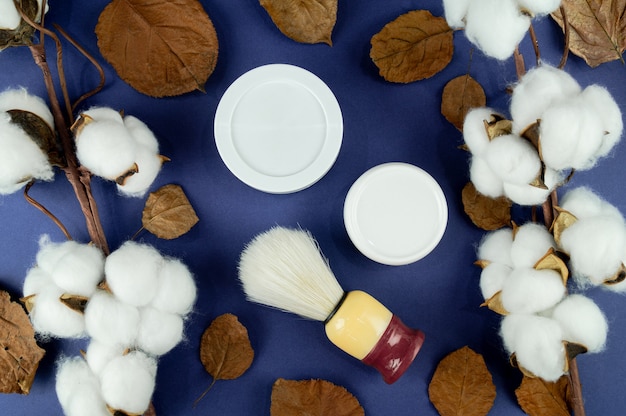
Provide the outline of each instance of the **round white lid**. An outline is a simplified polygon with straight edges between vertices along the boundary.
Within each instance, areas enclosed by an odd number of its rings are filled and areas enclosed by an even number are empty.
[[[408,163],[394,162],[375,166],[363,174],[351,187],[347,195],[344,206],[344,221],[349,237],[357,248],[367,257],[382,264],[393,265],[404,265],[417,261],[431,252],[437,245],[443,236],[447,225],[448,209],[444,194],[438,183],[424,170]]]

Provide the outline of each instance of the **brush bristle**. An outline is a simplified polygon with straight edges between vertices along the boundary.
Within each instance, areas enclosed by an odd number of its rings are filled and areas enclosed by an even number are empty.
[[[242,253],[239,265],[239,277],[248,300],[302,316],[306,318],[323,321],[329,316],[342,297],[343,291],[322,254],[317,243],[308,231],[279,227],[275,227],[253,238]]]

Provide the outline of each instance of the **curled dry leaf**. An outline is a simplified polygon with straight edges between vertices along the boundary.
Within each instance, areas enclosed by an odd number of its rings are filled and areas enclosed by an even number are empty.
[[[19,25],[14,29],[0,29],[0,51],[8,47],[24,46],[32,44],[32,39],[35,29],[21,18]],[[37,15],[39,6],[38,5],[37,0],[17,0],[17,2],[23,11],[30,19],[35,20]]]
[[[165,239],[174,239],[188,232],[199,220],[193,208],[181,187],[173,184],[169,184],[162,187],[150,194],[146,202],[142,215],[142,224],[144,228],[158,237]]]
[[[401,83],[407,83],[431,77],[446,67],[452,59],[453,53],[453,31],[443,17],[435,17],[427,10],[415,10],[400,16],[388,24],[378,33],[372,37],[371,44],[370,57],[378,68],[381,76],[387,81]]]
[[[511,224],[511,202],[507,197],[492,198],[485,196],[478,192],[472,182],[468,182],[462,190],[462,201],[465,212],[476,226],[484,230],[495,230]]]
[[[326,43],[332,46],[331,34],[336,22],[337,8],[337,0],[302,0],[298,1],[288,0],[260,0],[261,6],[265,8],[274,23],[283,34],[293,40],[302,43],[314,44],[317,43]]]
[[[563,376],[555,382],[547,382],[539,378],[524,377],[521,384],[515,391],[518,403],[524,412],[531,416],[571,416],[568,404],[571,400],[571,391],[567,376]]]
[[[298,381],[279,378],[274,384],[272,388],[270,416],[297,416],[320,415],[347,416],[364,416],[364,410],[354,396],[343,387],[324,380],[304,380]]]
[[[52,127],[45,122],[40,116],[28,111],[15,109],[7,111],[11,119],[12,123],[18,125],[38,146],[47,156],[51,165],[61,167],[65,166],[64,158],[60,146],[56,139],[56,135]]]
[[[455,416],[459,415],[470,416],[482,416],[487,415],[495,400],[496,390],[489,372],[482,356],[466,346],[446,356],[439,364],[429,386],[429,398],[441,416]]]
[[[157,0],[148,2],[141,0],[113,0],[101,13],[95,30],[98,38],[98,46],[103,56],[115,69],[120,77],[138,91],[153,97],[174,96],[196,90],[204,90],[204,85],[216,66],[218,54],[218,39],[212,22],[200,3],[196,0]]]
[[[33,327],[21,304],[11,302],[10,296],[7,292],[0,291],[0,393],[13,393],[28,394],[40,362],[46,352],[36,344]]]
[[[486,104],[486,95],[481,85],[473,78],[468,74],[454,78],[448,82],[444,88],[442,95],[441,112],[444,117],[459,130],[462,130],[465,117],[469,110],[476,107],[484,107]]]
[[[569,26],[569,49],[575,54],[583,58],[589,66],[595,67],[603,63],[619,59],[623,61],[622,53],[626,50],[626,8],[626,0],[562,0],[561,6],[565,12],[565,17]],[[564,24],[562,12],[558,10],[551,15],[564,31]]]

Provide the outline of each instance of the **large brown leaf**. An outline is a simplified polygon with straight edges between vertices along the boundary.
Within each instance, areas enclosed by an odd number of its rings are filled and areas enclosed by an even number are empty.
[[[462,130],[465,117],[470,109],[477,107],[482,107],[486,105],[486,95],[481,85],[473,78],[468,74],[454,78],[448,82],[444,88],[442,95],[441,112],[444,117],[459,130]]]
[[[174,239],[188,232],[199,220],[193,208],[181,187],[173,184],[169,184],[160,188],[156,191],[150,194],[146,202],[142,215],[142,224],[144,228],[158,237],[165,239]]]
[[[319,43],[326,43],[332,46],[331,34],[336,22],[337,8],[337,0],[260,0],[260,4],[265,8],[274,23],[282,33],[291,39],[301,43],[306,43],[310,44]]]
[[[96,28],[99,50],[115,69],[120,77],[138,91],[153,97],[174,96],[198,89],[203,90],[205,83],[215,68],[218,55],[218,40],[213,24],[200,3],[196,0],[113,0],[101,13]]]
[[[583,58],[589,66],[595,67],[603,63],[619,59],[623,61],[622,54],[626,48],[626,0],[562,0],[561,5],[565,12],[565,16],[569,26],[569,49],[575,54]],[[558,10],[552,14],[553,19],[564,29],[563,14]]]
[[[482,416],[487,415],[495,400],[496,390],[491,376],[482,357],[466,346],[446,356],[439,364],[429,386],[429,398],[438,411],[443,416]]]
[[[324,380],[287,380],[280,378],[274,384],[272,390],[270,416],[298,416],[321,415],[344,416],[364,416],[364,411],[356,398],[344,388]]]
[[[28,394],[40,362],[46,352],[38,346],[34,337],[34,332],[29,319],[21,305],[11,301],[9,294],[0,290],[0,393],[13,393]]]
[[[431,77],[446,67],[452,59],[453,53],[453,31],[449,26],[444,18],[434,16],[427,10],[415,10],[400,16],[388,24],[378,33],[372,37],[371,44],[370,57],[378,68],[381,76],[386,80],[392,82],[407,83]]]
[[[465,212],[474,224],[481,229],[491,231],[510,225],[511,221],[511,211],[512,203],[507,197],[491,198],[478,192],[472,182],[468,182],[462,190],[462,201]]]
[[[568,405],[571,399],[571,391],[567,376],[563,376],[556,382],[547,382],[539,378],[524,377],[521,384],[515,391],[518,403],[524,412],[531,416],[570,416],[569,406]]]

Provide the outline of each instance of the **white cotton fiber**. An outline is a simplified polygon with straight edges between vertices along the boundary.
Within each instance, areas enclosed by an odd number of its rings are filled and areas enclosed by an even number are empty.
[[[584,296],[575,294],[567,297],[554,309],[552,316],[560,325],[563,332],[564,340],[584,345],[588,350],[588,352],[597,352],[603,349],[606,341],[608,330],[608,324],[605,316],[598,306],[590,299]]]
[[[136,150],[136,143],[123,124],[109,120],[90,122],[84,127],[76,139],[76,154],[81,164],[94,174],[110,180],[114,180],[132,168],[135,162]]]
[[[480,278],[480,287],[483,298],[487,300],[494,296],[497,293],[501,291],[504,283],[513,270],[508,266],[501,263],[490,263],[482,270]]]
[[[39,147],[20,127],[12,123],[7,113],[0,113],[0,194],[10,194],[15,192],[21,188],[32,178],[47,181],[53,180],[54,172],[45,153]]]
[[[513,121],[513,131],[519,133],[531,124],[542,118],[543,112],[549,107],[564,100],[567,100],[579,94],[581,90],[580,86],[574,78],[566,72],[551,66],[544,64],[527,72],[518,84],[514,88],[511,100],[510,110]]]
[[[461,28],[465,26],[465,17],[467,13],[469,6],[472,0],[443,0],[444,14],[446,20],[448,24],[451,28]]]
[[[552,190],[563,180],[563,176],[561,173],[550,168],[546,168],[544,174],[544,183],[547,189],[540,188],[529,184],[519,185],[508,183],[504,183],[504,194],[516,204],[528,206],[536,205],[540,205],[547,200]]]
[[[162,166],[163,160],[159,155],[144,147],[137,147],[135,162],[138,168],[138,172],[126,178],[123,185],[118,184],[117,187],[121,194],[130,197],[142,197],[146,194],[159,172]]]
[[[500,60],[508,59],[513,53],[515,49],[526,33],[530,24],[530,17],[523,15],[514,0],[473,0],[468,7],[466,18],[465,33],[469,40],[476,45],[487,55]]]
[[[39,267],[49,273],[51,273],[59,260],[61,258],[69,251],[70,246],[62,243],[53,243],[48,235],[44,234],[39,238],[39,250],[36,256],[36,262]]]
[[[555,247],[554,239],[548,230],[543,225],[530,222],[519,227],[515,235],[511,248],[511,256],[514,267],[534,267],[537,261],[546,255],[549,249]]]
[[[68,241],[63,244],[65,254],[59,259],[51,270],[51,276],[56,285],[62,288],[66,293],[90,297],[95,291],[99,282],[102,280],[104,267],[104,256],[101,250],[95,246],[86,244],[80,244],[74,241]]]
[[[123,303],[107,292],[100,290],[93,294],[85,310],[85,323],[88,334],[93,338],[98,341],[112,345],[119,345],[126,347],[133,345],[139,325],[140,319],[140,314],[136,307]]]
[[[10,89],[0,93],[0,112],[3,112],[16,109],[30,112],[37,115],[42,119],[54,130],[54,118],[48,106],[44,100],[37,96],[29,94],[25,88],[19,88],[17,89]],[[8,1],[12,3],[12,0],[1,0],[4,1]]]
[[[491,169],[485,160],[479,156],[472,156],[470,164],[470,179],[479,193],[492,198],[496,198],[503,195],[504,190],[502,181]]]
[[[71,309],[59,300],[64,291],[54,285],[48,285],[36,295],[34,306],[30,313],[31,321],[36,332],[42,335],[65,338],[79,338],[84,336],[85,330],[85,321],[82,314]]]
[[[626,243],[626,230],[623,224],[610,217],[600,216],[579,220],[562,232],[560,242],[564,251],[569,254],[572,272],[578,283],[584,285],[584,278],[588,279],[594,285],[599,285],[613,276],[621,265]]]
[[[35,294],[39,293],[44,290],[47,286],[52,285],[54,286],[51,276],[45,271],[39,267],[34,267],[29,269],[25,277],[23,285],[23,296],[26,297]]]
[[[537,151],[529,142],[516,135],[503,135],[493,139],[487,147],[483,156],[492,171],[498,175],[504,183],[511,183],[520,185],[530,183],[540,174],[541,164]]]
[[[94,374],[99,375],[105,366],[112,360],[117,357],[122,356],[125,350],[125,347],[118,345],[113,345],[93,339],[92,338],[85,353],[85,358],[91,370]]]
[[[100,384],[98,379],[91,371],[85,360],[79,357],[75,357],[63,360],[59,363],[56,378],[56,393],[60,404],[63,409],[65,416],[110,416],[105,403],[100,392]]]
[[[86,115],[94,121],[100,122],[101,121],[111,121],[119,124],[123,124],[123,118],[119,111],[117,111],[109,107],[92,107],[80,114],[82,115]]]
[[[486,260],[494,263],[498,263],[512,267],[513,263],[511,257],[511,250],[513,239],[513,233],[511,228],[503,228],[492,232],[485,235],[480,243],[477,253],[478,260]]]
[[[140,351],[132,351],[126,355],[115,358],[103,369],[100,378],[103,398],[112,408],[134,414],[143,414],[149,406],[155,385],[156,367],[156,361]]]
[[[589,107],[593,109],[601,121],[603,133],[600,149],[596,152],[598,157],[602,157],[608,155],[615,145],[621,138],[623,130],[623,123],[622,114],[618,105],[608,91],[603,87],[596,85],[591,85],[583,90],[581,97]]]
[[[151,307],[145,307],[140,310],[141,318],[136,344],[138,348],[150,354],[158,356],[167,353],[179,343],[183,337],[183,318],[179,315],[161,311]]]
[[[465,117],[463,127],[463,136],[465,142],[472,154],[477,155],[481,155],[488,144],[489,144],[490,140],[485,127],[485,122],[489,122],[492,121],[492,115],[502,116],[491,108],[485,107],[478,107],[470,110]]]
[[[185,264],[177,259],[166,259],[163,263],[159,271],[158,282],[158,289],[150,305],[162,311],[181,315],[185,315],[190,312],[195,302],[197,290],[193,276]]]
[[[503,283],[501,295],[502,305],[508,312],[518,314],[531,314],[540,312],[553,307],[563,298],[566,292],[561,276],[558,272],[551,270],[536,270],[532,268],[517,268],[512,271],[510,275]]]
[[[12,30],[17,28],[21,22],[21,18],[14,4],[13,0],[0,0],[0,30]]]
[[[503,317],[500,334],[505,347],[509,354],[515,353],[518,362],[521,366],[535,375],[547,381],[555,381],[564,373],[565,363],[565,354],[562,331],[560,325],[552,319],[535,315],[512,314]]]
[[[153,299],[157,291],[159,270],[163,262],[163,258],[157,250],[152,246],[131,241],[127,241],[123,245],[108,256],[105,263],[105,274],[108,285],[112,292],[120,301],[130,305],[138,306],[145,306]]]
[[[159,150],[159,144],[154,134],[144,122],[133,116],[130,115],[123,118],[124,124],[132,136],[138,144],[155,154],[158,154]]]
[[[561,208],[573,214],[579,219],[583,219],[598,216],[603,216],[612,218],[618,222],[624,223],[624,219],[620,211],[614,206],[603,199],[589,188],[583,186],[569,190],[560,200],[560,204]]]
[[[561,0],[516,0],[519,6],[528,10],[534,15],[546,15],[551,13],[560,7]]]

